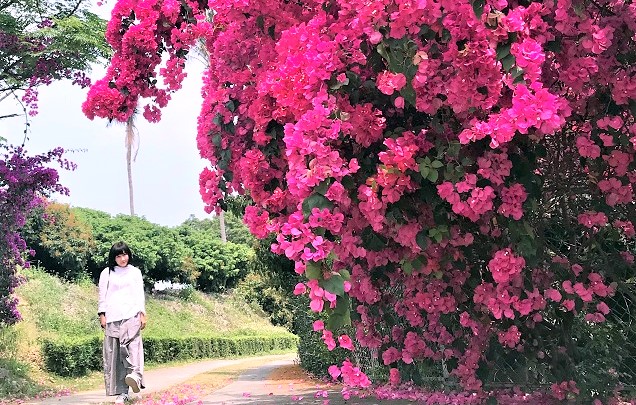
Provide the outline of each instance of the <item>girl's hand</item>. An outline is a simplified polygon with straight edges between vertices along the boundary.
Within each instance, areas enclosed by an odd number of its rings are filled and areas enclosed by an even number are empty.
[[[107,321],[106,320],[106,316],[102,314],[101,316],[100,314],[100,324],[102,329],[105,329]]]
[[[139,315],[140,322],[140,326],[141,330],[145,329],[147,321],[146,319],[146,315],[145,314],[140,312]]]

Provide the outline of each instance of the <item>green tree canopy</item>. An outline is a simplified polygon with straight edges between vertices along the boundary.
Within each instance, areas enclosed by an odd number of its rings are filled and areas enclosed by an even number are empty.
[[[231,212],[225,212],[225,221],[227,241],[237,244],[242,244],[250,246],[254,245],[255,239],[250,233],[240,217]],[[177,229],[179,233],[185,236],[200,232],[205,232],[210,234],[215,238],[220,238],[220,222],[218,216],[201,220],[191,215],[187,220],[182,223]]]
[[[49,84],[52,80],[69,79],[83,87],[91,83],[84,73],[91,70],[91,65],[108,57],[111,50],[104,37],[107,22],[87,10],[91,3],[86,0],[1,0],[0,5],[0,102],[15,91],[27,91],[21,99],[34,110],[37,98],[33,98],[33,92],[37,86]]]
[[[43,266],[50,272],[66,279],[74,280],[85,275],[88,262],[91,253],[95,248],[95,242],[89,225],[84,221],[78,218],[67,204],[50,203],[35,209],[30,215],[22,233],[29,247],[36,251],[32,260]]]

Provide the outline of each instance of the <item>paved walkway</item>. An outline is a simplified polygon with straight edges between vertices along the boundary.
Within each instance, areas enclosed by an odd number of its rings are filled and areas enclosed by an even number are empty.
[[[214,392],[203,400],[202,405],[235,405],[254,404],[277,405],[317,404],[322,405],[326,403],[330,405],[370,405],[381,404],[402,405],[413,404],[412,402],[391,400],[383,401],[371,398],[360,399],[355,398],[345,401],[339,390],[326,390],[316,387],[307,387],[301,388],[297,386],[280,384],[279,382],[266,380],[267,376],[278,367],[293,364],[293,360],[281,359],[253,369],[243,374],[232,383]],[[317,393],[326,394],[316,396]]]
[[[197,362],[181,366],[163,367],[145,371],[144,376],[147,388],[142,390],[140,394],[132,394],[133,397],[143,394],[148,394],[165,390],[177,384],[183,383],[197,375],[211,371],[220,368],[253,360],[261,361],[268,358],[274,361],[288,361],[292,362],[296,358],[296,354],[284,354],[286,355],[263,356],[252,358],[247,358],[228,360],[213,360]],[[51,405],[55,404],[66,405],[76,405],[97,404],[105,402],[114,403],[114,397],[106,396],[103,388],[97,390],[82,392],[68,396],[47,398],[43,400],[30,400],[22,404],[40,404]]]
[[[258,365],[239,376],[236,380],[202,399],[202,405],[228,405],[261,404],[279,405],[318,404],[323,405],[328,398],[330,405],[370,405],[381,404],[404,405],[413,403],[405,401],[381,401],[374,399],[351,399],[345,402],[338,390],[330,390],[323,392],[322,388],[304,386],[284,385],[279,382],[266,380],[267,376],[278,367],[293,364],[297,358],[296,354],[287,354],[230,360],[213,360],[194,363],[186,365],[161,368],[146,371],[144,377],[148,388],[141,391],[143,395],[166,390],[178,384],[183,383],[200,374],[235,364],[253,361],[261,363],[265,359],[272,359],[264,365]],[[74,394],[69,396],[48,398],[41,400],[31,400],[21,403],[32,405],[38,404],[51,405],[82,405],[106,403],[114,403],[114,397],[105,396],[103,389]],[[314,397],[319,391],[327,396]],[[131,394],[133,398],[141,394]]]

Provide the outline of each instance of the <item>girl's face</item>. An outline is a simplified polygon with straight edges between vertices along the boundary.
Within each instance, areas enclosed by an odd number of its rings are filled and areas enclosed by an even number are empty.
[[[129,257],[127,253],[123,253],[116,256],[115,260],[118,266],[123,267],[127,266],[129,259]]]

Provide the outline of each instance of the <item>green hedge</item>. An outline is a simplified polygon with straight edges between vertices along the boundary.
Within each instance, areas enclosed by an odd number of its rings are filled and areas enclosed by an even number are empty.
[[[302,307],[298,306],[294,312],[293,331],[299,336],[298,353],[301,367],[312,375],[319,377],[329,377],[328,371],[328,367],[333,364],[340,365],[348,357],[352,357],[351,351],[338,347],[330,352],[322,339],[322,334],[313,330],[313,321],[320,319],[318,314],[309,311],[308,306]]]
[[[74,376],[85,375],[88,371],[102,369],[102,337],[96,336],[90,338],[59,341],[53,341],[47,340],[43,342],[42,350],[46,367],[48,370],[62,376]]]
[[[210,358],[220,358],[259,354],[273,351],[295,349],[298,343],[298,338],[292,334],[281,335],[243,336],[236,337],[198,336],[173,338],[163,337],[143,337],[146,362],[163,363],[175,360],[190,360]],[[102,369],[102,336],[96,336],[92,338],[67,340],[43,341],[43,353],[47,370],[62,376],[80,376],[85,375],[90,371]]]

